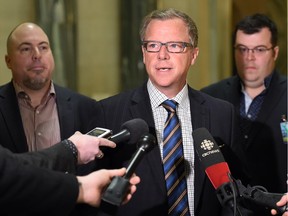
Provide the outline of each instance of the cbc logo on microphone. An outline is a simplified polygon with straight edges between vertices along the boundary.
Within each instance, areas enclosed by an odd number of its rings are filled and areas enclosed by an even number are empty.
[[[216,148],[215,150],[214,147],[215,143],[213,141],[206,139],[204,139],[201,143],[201,145],[200,146],[203,151],[205,151],[202,155],[203,158],[207,156],[211,156],[215,154],[215,153],[219,153],[220,152],[219,149]]]
[[[213,149],[214,143],[210,140],[204,139],[201,143],[201,147],[202,149],[207,151],[208,149],[208,151],[212,149]]]

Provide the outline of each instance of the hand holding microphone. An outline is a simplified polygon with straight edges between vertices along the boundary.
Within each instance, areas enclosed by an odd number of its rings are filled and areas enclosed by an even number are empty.
[[[149,129],[147,124],[144,120],[139,118],[135,118],[135,119],[130,120],[122,124],[120,132],[114,135],[112,134],[112,130],[104,128],[97,127],[93,129],[86,134],[90,135],[105,138],[110,140],[117,144],[121,142],[127,142],[127,144],[135,144],[141,136],[142,134],[147,133],[148,133]],[[104,154],[100,149],[100,153],[98,153],[96,157],[100,160],[104,155]]]

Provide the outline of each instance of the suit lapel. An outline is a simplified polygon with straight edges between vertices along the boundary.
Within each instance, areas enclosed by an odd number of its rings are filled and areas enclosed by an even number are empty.
[[[194,90],[189,87],[189,95],[190,103],[191,117],[193,130],[198,129],[196,128],[204,127],[208,129],[209,131],[210,127],[209,118],[210,116],[209,109],[204,105],[205,101],[203,97],[198,92]],[[195,211],[197,212],[197,208],[203,190],[203,186],[205,179],[205,173],[198,157],[194,147],[194,154],[195,160],[194,158],[195,166],[194,170],[195,172],[194,193],[195,193],[194,198]]]
[[[1,88],[0,97],[0,112],[2,113],[4,121],[4,124],[6,124],[11,136],[13,148],[15,148],[17,152],[27,152],[28,148],[25,133],[23,127],[22,121],[18,104],[14,88],[12,82],[11,82]]]
[[[71,95],[70,95],[62,88],[54,84],[56,94],[57,112],[58,110],[59,122],[60,126],[61,140],[62,140],[68,137],[75,132],[74,129],[74,123],[75,125],[73,114],[73,108],[71,100]]]
[[[220,99],[223,99],[227,101],[228,101],[234,105],[237,110],[241,109],[240,108],[240,104],[241,88],[241,82],[239,77],[237,76],[233,76],[232,78],[227,80],[225,92],[224,90],[224,97]]]
[[[266,122],[267,118],[269,118],[269,114],[268,116],[267,113],[273,113],[273,109],[274,109],[281,99],[282,95],[285,94],[285,89],[286,91],[285,85],[284,87],[282,86],[287,84],[286,83],[281,81],[279,78],[278,74],[275,74],[271,81],[270,86],[270,87],[264,100],[263,103],[262,107],[259,114],[258,119],[262,122]],[[281,116],[278,116],[280,123]]]
[[[153,117],[152,109],[151,107],[150,100],[146,86],[145,84],[143,87],[138,89],[131,98],[131,101],[133,105],[130,107],[130,111],[132,115],[133,118],[140,118],[145,119],[149,127],[149,133],[150,133],[156,137],[155,125]],[[166,193],[166,186],[162,183],[166,181],[165,180],[163,169],[162,162],[160,155],[160,151],[159,146],[156,146],[153,150],[146,155],[142,163],[148,163],[154,180],[159,187],[161,191],[165,196]]]

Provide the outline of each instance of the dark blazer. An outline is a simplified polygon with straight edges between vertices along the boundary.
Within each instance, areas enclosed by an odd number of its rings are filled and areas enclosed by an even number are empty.
[[[60,127],[61,137],[61,141],[71,136],[77,130],[85,134],[91,128],[87,128],[87,125],[92,115],[92,112],[95,112],[96,101],[92,99],[74,92],[68,89],[59,86],[54,84],[55,88],[56,96],[56,100],[58,112]],[[14,88],[12,82],[0,87],[0,112],[3,117],[3,121],[0,121],[0,145],[1,145],[9,149],[13,152],[19,153],[28,151],[28,147],[24,130],[17,100]]]
[[[52,170],[75,174],[77,161],[76,162],[72,151],[61,142],[48,148],[47,148],[40,151],[21,153],[13,153],[7,149],[1,146],[0,147],[0,151],[2,152],[6,151],[6,153],[10,155],[11,158],[14,158],[15,163],[32,164],[38,167],[50,169]]]
[[[249,183],[252,185],[260,185],[265,187],[270,192],[287,192],[287,144],[284,145],[280,128],[281,116],[283,115],[287,115],[287,77],[281,76],[276,72],[272,75],[272,79],[260,111],[257,118],[253,124],[251,129],[248,134],[248,140],[244,143],[232,146],[241,159],[247,166],[250,172],[251,180]],[[212,96],[231,102],[235,107],[236,112],[239,118],[241,89],[240,77],[234,76],[202,89],[202,91]]]
[[[141,182],[137,187],[137,191],[129,203],[120,207],[116,215],[151,216],[158,216],[167,215],[167,209],[166,190],[161,157],[159,148],[155,147],[151,152],[147,153],[139,165],[136,170],[136,174],[140,176]],[[146,83],[143,86],[135,90],[120,94],[101,101],[100,102],[104,112],[96,117],[97,121],[94,126],[102,126],[113,130],[114,133],[119,132],[122,124],[127,121],[136,118],[141,118],[145,120],[149,127],[150,133],[155,135],[155,127],[149,97],[147,90]],[[200,92],[194,90],[189,87],[189,94],[193,129],[201,127],[205,127],[211,132],[213,136],[220,137],[224,143],[228,144],[232,143],[233,114],[233,106],[227,102],[216,99]],[[195,211],[197,216],[220,215],[221,207],[218,201],[213,187],[206,176],[195,152]],[[109,164],[108,168],[122,167],[128,163],[132,155],[136,149],[136,145],[131,145],[120,144],[113,150],[109,149],[105,154],[104,158],[100,160],[104,165]],[[99,122],[104,122],[100,125]]]
[[[0,146],[0,168],[1,172],[0,177],[0,197],[1,215],[19,215],[23,216],[40,215],[68,215],[73,208],[76,202],[78,194],[78,182],[75,176],[42,168],[39,168],[39,166],[51,168],[58,168],[58,170],[75,170],[72,165],[74,164],[73,154],[65,149],[64,145],[58,144],[49,149],[37,152],[22,154],[13,154],[8,150]],[[63,154],[64,162],[61,158],[61,154]],[[59,158],[63,164],[58,160],[53,160]]]

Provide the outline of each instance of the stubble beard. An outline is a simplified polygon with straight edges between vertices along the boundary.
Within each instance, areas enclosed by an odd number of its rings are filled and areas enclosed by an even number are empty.
[[[27,88],[33,90],[40,90],[45,87],[45,86],[49,80],[46,78],[35,78],[33,79],[27,79],[23,81],[23,85]]]

